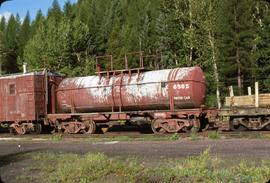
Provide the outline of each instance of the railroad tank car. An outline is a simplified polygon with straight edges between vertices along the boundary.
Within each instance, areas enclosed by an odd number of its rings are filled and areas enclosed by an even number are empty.
[[[150,71],[138,73],[130,73],[128,72],[119,74],[107,75],[99,75],[86,77],[66,78],[60,84],[57,90],[57,96],[58,112],[68,113],[75,112],[79,113],[121,111],[161,110],[169,110],[172,104],[174,110],[183,109],[189,109],[200,108],[204,102],[206,89],[205,77],[203,72],[200,67],[187,67],[187,68],[165,69],[167,70]]]

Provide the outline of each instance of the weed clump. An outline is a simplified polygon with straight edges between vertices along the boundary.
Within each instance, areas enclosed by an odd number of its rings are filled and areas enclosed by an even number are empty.
[[[178,140],[182,137],[177,133],[175,133],[169,137],[169,140]]]
[[[220,139],[221,138],[219,133],[216,131],[212,132],[209,132],[208,137],[210,139]]]
[[[205,182],[214,183],[218,182],[222,183],[233,182],[267,182],[270,177],[270,166],[269,162],[263,161],[261,165],[259,166],[254,163],[241,162],[239,165],[235,165],[225,168],[223,165],[224,161],[217,157],[213,157],[210,153],[210,148],[208,148],[198,156],[193,156],[182,159],[175,160],[173,164],[158,166],[147,166],[143,163],[139,163],[137,159],[128,158],[124,160],[123,159],[111,158],[101,153],[95,154],[90,153],[85,155],[67,154],[39,153],[34,155],[33,158],[37,163],[34,171],[39,171],[39,179],[47,180],[47,182],[52,182],[83,183],[95,181],[102,182],[126,182],[169,182]]]
[[[199,135],[198,134],[198,129],[199,128],[193,127],[191,130],[189,138],[191,139],[189,140],[195,141],[200,139]]]
[[[55,141],[59,141],[63,140],[63,134],[53,134],[50,138],[50,140]]]

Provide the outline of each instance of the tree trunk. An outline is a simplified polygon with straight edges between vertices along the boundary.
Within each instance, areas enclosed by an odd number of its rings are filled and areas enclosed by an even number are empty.
[[[191,0],[189,0],[189,15],[190,23],[189,30],[192,37],[193,35],[193,31],[192,16],[192,9]],[[189,65],[192,66],[193,56],[193,45],[192,40],[193,39],[189,40],[191,45],[190,47],[189,56]]]
[[[239,53],[239,49],[237,44],[236,53],[236,60],[238,69],[237,72],[237,77],[238,83],[239,93],[241,96],[242,92],[242,84],[241,71],[240,60]]]
[[[242,93],[242,85],[241,70],[240,58],[239,51],[239,41],[236,37],[236,55],[237,71],[237,79],[239,91],[240,96]],[[237,15],[236,4],[234,7],[234,21],[235,31],[238,35],[239,34],[238,29],[236,25],[237,25]]]
[[[219,75],[218,71],[217,62],[215,48],[215,42],[213,33],[210,30],[209,32],[209,40],[211,47],[212,53],[212,57],[213,67],[215,79],[216,85],[216,93],[217,101],[218,109],[222,108],[221,107],[220,95],[219,84]]]

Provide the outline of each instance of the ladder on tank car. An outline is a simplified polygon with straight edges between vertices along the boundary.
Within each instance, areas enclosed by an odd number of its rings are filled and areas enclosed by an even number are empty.
[[[122,82],[122,81],[124,74],[128,74],[129,78],[129,82],[131,79],[131,77],[133,73],[137,73],[137,82],[140,78],[141,72],[145,72],[151,70],[156,70],[157,68],[157,62],[160,57],[161,56],[155,55],[147,55],[145,56],[143,51],[137,51],[139,52],[134,52],[126,53],[123,60],[124,68],[122,69],[116,69],[113,57],[112,55],[101,56],[97,56],[96,59],[96,73],[99,77],[99,84],[100,84],[102,77],[106,76],[106,83],[108,86],[111,78],[111,77],[115,78],[116,76],[120,76],[121,78],[119,79],[120,83],[113,83],[112,88],[112,96],[114,96],[115,91],[114,93],[115,88],[119,87],[119,95],[118,97],[120,102],[119,102],[118,109],[120,109],[116,112],[122,112],[121,90]],[[154,69],[147,69],[146,65],[145,64],[145,59],[147,58],[153,58],[154,60]],[[137,58],[139,58],[139,65],[137,62],[137,67],[134,68],[130,67],[129,59],[130,57]],[[114,97],[113,97],[112,101],[112,112],[115,112],[114,108],[116,107]],[[102,63],[102,61],[105,62],[106,63]],[[103,64],[104,67],[102,67],[102,64]]]

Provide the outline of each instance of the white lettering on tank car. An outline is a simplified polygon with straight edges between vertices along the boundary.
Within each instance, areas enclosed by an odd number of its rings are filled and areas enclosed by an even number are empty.
[[[174,100],[190,100],[191,98],[191,96],[181,96],[177,97],[174,97]]]
[[[177,89],[179,90],[184,89],[190,89],[190,85],[188,84],[174,84],[173,87],[174,90],[178,90]]]

